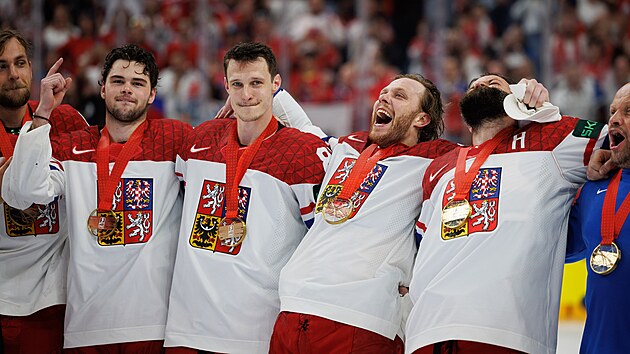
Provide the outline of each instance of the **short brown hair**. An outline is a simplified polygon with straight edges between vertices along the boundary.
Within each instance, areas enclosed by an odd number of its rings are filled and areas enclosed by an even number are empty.
[[[33,48],[31,43],[19,32],[15,30],[11,29],[4,29],[0,31],[0,56],[4,52],[6,44],[10,39],[14,38],[22,45],[25,50],[28,59],[31,60],[33,52]]]

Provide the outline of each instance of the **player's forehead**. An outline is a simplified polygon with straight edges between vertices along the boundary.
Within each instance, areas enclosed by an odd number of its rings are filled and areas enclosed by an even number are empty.
[[[270,76],[268,64],[264,58],[259,57],[254,60],[242,61],[237,61],[232,59],[228,62],[226,74],[228,81],[239,80],[243,80],[252,78],[264,80],[269,80]]]
[[[469,88],[470,89],[481,86],[495,87],[507,92],[510,92],[509,84],[506,79],[500,76],[492,74],[488,74],[490,75],[485,75],[478,78],[474,80],[470,83]]]
[[[4,47],[0,52],[0,59],[4,61],[11,61],[21,57],[25,58],[27,57],[26,50],[20,43],[16,38],[11,38],[6,41]]]

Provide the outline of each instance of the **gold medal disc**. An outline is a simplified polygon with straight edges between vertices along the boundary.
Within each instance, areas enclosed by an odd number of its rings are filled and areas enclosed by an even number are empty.
[[[590,258],[590,267],[596,274],[605,275],[609,274],[614,271],[619,262],[621,258],[621,254],[620,250],[616,244],[613,242],[609,245],[598,245],[593,251]]]
[[[465,224],[472,212],[472,208],[467,200],[452,200],[447,203],[444,207],[442,213],[442,221],[444,226],[448,228],[453,229],[457,228]]]
[[[336,224],[340,224],[344,222],[348,219],[351,214],[353,210],[353,205],[351,201],[343,199],[335,198],[326,204],[322,213],[324,218],[327,223],[335,225]]]
[[[99,212],[97,208],[90,213],[87,222],[87,226],[90,233],[91,234],[99,239],[111,237],[115,234],[119,221],[115,213],[111,210]]]
[[[218,230],[218,235],[223,245],[231,247],[235,247],[242,243],[246,235],[246,225],[244,221],[239,217],[231,219],[225,218],[220,222]]]

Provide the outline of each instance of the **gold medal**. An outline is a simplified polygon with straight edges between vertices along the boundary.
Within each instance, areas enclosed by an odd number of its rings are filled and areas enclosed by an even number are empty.
[[[613,242],[609,245],[605,245],[601,244],[596,247],[593,251],[590,258],[590,266],[593,271],[597,274],[606,275],[614,271],[619,262],[621,258],[621,254],[620,250],[616,244]]]
[[[242,243],[246,235],[246,225],[244,221],[239,217],[235,218],[225,218],[220,222],[218,230],[218,235],[223,245],[233,247],[237,246]]]
[[[444,207],[442,213],[442,221],[444,226],[448,228],[453,229],[457,228],[465,224],[472,212],[472,208],[467,200],[463,199],[464,200],[452,200],[447,203]]]
[[[9,207],[8,210],[10,217],[14,223],[18,225],[23,227],[32,225],[39,215],[39,208],[34,204],[28,208],[24,210],[16,209],[18,208]]]
[[[353,210],[353,204],[351,200],[336,198],[327,203],[324,208],[323,212],[323,216],[326,222],[333,225],[340,224],[346,221],[350,216]]]
[[[90,233],[91,234],[99,239],[111,237],[115,234],[119,221],[119,220],[115,213],[111,210],[100,212],[96,209],[91,212],[87,222],[87,226]]]

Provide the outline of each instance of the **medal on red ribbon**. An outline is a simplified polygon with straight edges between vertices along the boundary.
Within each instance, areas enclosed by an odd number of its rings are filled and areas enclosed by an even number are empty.
[[[226,211],[225,216],[219,224],[218,231],[219,238],[225,246],[234,247],[240,245],[243,241],[246,235],[247,228],[245,222],[239,214],[239,185],[244,175],[264,140],[274,134],[277,130],[278,124],[273,117],[267,125],[263,132],[255,139],[253,143],[243,149],[241,156],[239,158],[239,145],[238,130],[237,123],[233,124],[232,131],[226,147]]]
[[[121,222],[116,215],[112,208],[113,197],[121,177],[128,163],[137,151],[148,125],[148,121],[144,120],[133,132],[126,143],[124,143],[122,149],[115,162],[111,172],[109,171],[110,153],[110,137],[106,126],[102,129],[96,152],[97,176],[97,184],[98,208],[92,211],[89,216],[87,222],[87,227],[90,234],[96,237],[100,240],[114,236],[119,228]]]
[[[369,172],[373,170],[379,160],[384,159],[390,156],[393,149],[393,145],[383,149],[378,148],[377,144],[372,144],[363,150],[357,159],[345,183],[341,184],[341,192],[324,206],[322,214],[326,222],[333,225],[343,223],[349,218],[355,207],[351,197],[357,191]]]
[[[630,199],[627,194],[616,213],[615,211],[616,201],[622,173],[620,169],[609,183],[604,199],[602,210],[601,232],[602,236],[602,241],[593,251],[590,258],[590,267],[596,274],[605,275],[609,274],[615,270],[621,258],[621,251],[614,241],[619,236],[622,227],[630,211]]]
[[[455,186],[455,197],[445,205],[442,211],[442,223],[444,227],[451,229],[459,228],[466,223],[472,212],[472,208],[467,198],[469,192],[473,182],[483,164],[498,145],[502,141],[513,132],[514,127],[508,127],[499,132],[495,137],[485,143],[473,162],[468,171],[466,171],[466,161],[471,147],[462,148],[459,152],[455,170],[454,182]]]

